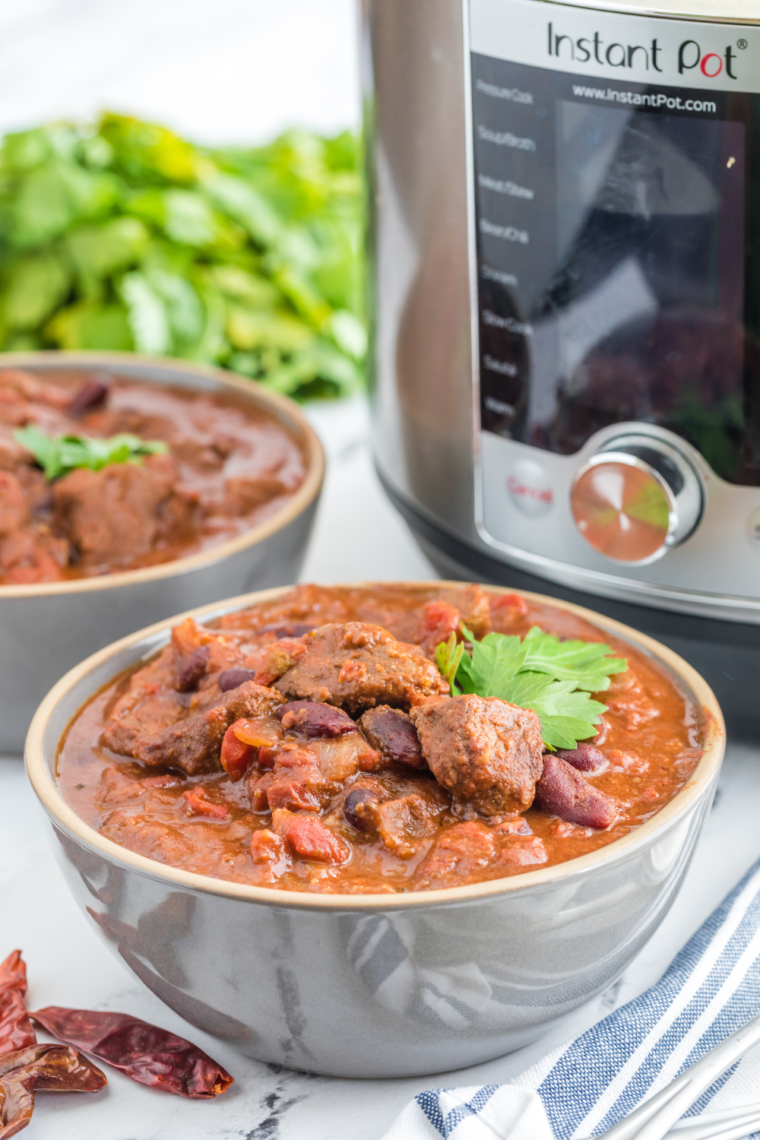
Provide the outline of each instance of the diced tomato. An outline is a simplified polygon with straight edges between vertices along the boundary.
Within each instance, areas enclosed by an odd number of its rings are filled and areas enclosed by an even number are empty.
[[[258,766],[263,770],[274,768],[275,759],[277,752],[277,748],[268,746],[260,746],[258,756]]]
[[[287,858],[284,840],[269,829],[264,828],[253,832],[250,843],[250,852],[252,861],[257,864],[275,864]]]
[[[489,606],[492,613],[502,610],[514,610],[516,613],[525,616],[529,610],[528,602],[520,595],[515,593],[492,595],[489,598]]]
[[[236,724],[234,724],[227,729],[223,738],[220,757],[220,763],[232,781],[236,782],[244,776],[252,759],[253,750],[250,744],[241,741],[235,731]]]
[[[273,815],[273,829],[278,835],[282,836],[293,851],[302,858],[333,864],[345,863],[351,855],[350,847],[346,842],[329,829],[318,819],[312,815],[294,814],[286,810],[274,810]]]
[[[197,786],[184,792],[182,797],[185,802],[186,810],[189,815],[201,815],[212,819],[227,820],[231,817],[227,805],[212,801],[202,787]]]
[[[204,632],[198,624],[191,618],[187,618],[172,629],[171,640],[174,649],[182,656],[187,656],[195,649],[204,643]]]
[[[284,809],[294,811],[304,810],[318,812],[321,804],[302,782],[296,779],[280,779],[274,781],[267,790],[267,801],[271,810]]]
[[[456,607],[446,602],[433,600],[426,603],[423,610],[423,614],[417,634],[418,642],[429,651],[433,649],[440,643],[447,640],[452,633],[458,633],[461,621],[461,614]]]

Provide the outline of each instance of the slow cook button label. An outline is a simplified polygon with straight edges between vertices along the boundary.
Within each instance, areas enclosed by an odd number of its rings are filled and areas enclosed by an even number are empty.
[[[523,514],[534,517],[544,515],[550,510],[553,504],[553,490],[545,471],[536,461],[526,459],[517,461],[512,467],[507,480],[507,489],[514,504]]]

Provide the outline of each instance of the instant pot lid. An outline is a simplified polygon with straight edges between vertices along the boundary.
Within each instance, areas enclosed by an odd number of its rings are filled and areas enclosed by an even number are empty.
[[[634,14],[662,16],[700,20],[713,20],[719,22],[733,22],[751,24],[760,24],[760,0],[582,0],[541,0],[548,3],[569,3],[573,6]]]

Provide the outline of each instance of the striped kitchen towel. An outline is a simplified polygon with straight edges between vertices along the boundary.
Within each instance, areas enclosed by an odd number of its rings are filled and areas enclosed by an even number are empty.
[[[658,983],[599,1022],[576,1039],[561,1046],[508,1085],[429,1090],[418,1095],[397,1119],[382,1140],[497,1140],[571,1140],[602,1134],[760,1011],[760,866],[758,862],[684,947]],[[756,1047],[729,1073],[720,1078],[688,1113],[698,1115],[709,1103],[711,1111],[757,1101],[760,1090],[760,1047]]]

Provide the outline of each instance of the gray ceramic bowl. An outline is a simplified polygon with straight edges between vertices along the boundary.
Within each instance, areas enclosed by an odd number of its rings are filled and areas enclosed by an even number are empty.
[[[20,753],[33,712],[48,689],[75,663],[118,638],[186,608],[204,605],[243,591],[297,580],[304,557],[324,477],[324,456],[320,442],[296,404],[250,381],[183,361],[148,359],[124,353],[50,353],[0,354],[0,368],[18,367],[41,373],[76,368],[108,372],[148,384],[165,383],[202,392],[232,391],[249,401],[252,409],[271,413],[300,441],[307,455],[307,477],[297,492],[275,516],[244,534],[207,551],[148,568],[65,582],[20,586],[0,585],[0,753]]]
[[[56,749],[70,719],[88,698],[120,672],[165,645],[172,621],[160,623],[92,656],[56,684],[36,713],[27,738],[26,759],[29,778],[52,823],[54,849],[75,898],[101,936],[151,990],[188,1021],[262,1060],[340,1077],[396,1077],[425,1074],[476,1064],[517,1048],[611,984],[657,928],[676,896],[713,795],[724,750],[725,732],[720,708],[707,684],[684,660],[648,637],[584,609],[540,597],[541,602],[570,610],[656,657],[706,712],[706,751],[688,784],[653,818],[628,836],[576,860],[502,880],[456,888],[398,895],[321,895],[244,886],[171,868],[124,849],[87,826],[61,798],[55,778]],[[278,595],[272,589],[195,612],[205,620]]]

